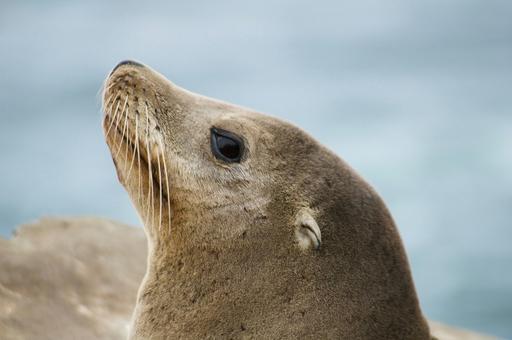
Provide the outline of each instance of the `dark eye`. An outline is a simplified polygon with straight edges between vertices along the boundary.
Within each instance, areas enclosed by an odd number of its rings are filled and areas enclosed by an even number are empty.
[[[240,162],[244,149],[244,145],[242,139],[234,134],[228,131],[216,128],[211,128],[211,145],[212,151],[215,157],[226,162],[231,163],[236,162]]]

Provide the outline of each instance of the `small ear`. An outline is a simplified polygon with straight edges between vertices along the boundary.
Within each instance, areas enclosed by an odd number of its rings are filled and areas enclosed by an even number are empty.
[[[321,245],[321,232],[319,227],[314,217],[311,209],[306,208],[302,208],[298,213],[296,218],[295,225],[295,235],[298,242],[299,247],[303,250],[307,250],[312,249],[318,250]]]

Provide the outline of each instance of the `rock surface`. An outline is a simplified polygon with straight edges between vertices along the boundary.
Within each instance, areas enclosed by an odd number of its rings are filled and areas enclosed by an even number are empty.
[[[123,339],[127,337],[129,323],[138,287],[144,274],[146,263],[146,243],[143,230],[103,219],[95,218],[44,218],[34,223],[21,226],[10,240],[0,239],[0,338],[5,339]],[[454,339],[475,340],[494,339],[487,336],[451,327],[435,322],[430,322],[433,335],[440,340],[450,340]]]
[[[10,240],[0,239],[0,339],[126,339],[129,321],[139,283],[144,275],[146,251],[145,237],[142,229],[129,227],[115,222],[92,218],[54,219],[46,218],[32,224],[21,226]]]

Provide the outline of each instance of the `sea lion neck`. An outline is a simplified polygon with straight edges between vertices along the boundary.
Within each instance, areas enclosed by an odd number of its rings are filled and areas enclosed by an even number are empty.
[[[244,204],[236,203],[216,205],[211,202],[189,204],[182,201],[173,206],[173,214],[169,231],[159,233],[158,237],[150,239],[150,248],[154,250],[155,255],[170,261],[183,256],[200,257],[209,252],[226,254],[234,252],[240,254],[245,252],[266,251],[276,242],[270,238],[279,233],[281,237],[288,237],[288,232],[286,228],[276,231],[274,227],[276,223],[275,218],[265,209],[265,205],[261,205],[261,198],[253,201],[247,199]],[[294,242],[284,243],[280,248],[294,247]],[[285,225],[284,216],[278,217],[284,221],[279,224]]]

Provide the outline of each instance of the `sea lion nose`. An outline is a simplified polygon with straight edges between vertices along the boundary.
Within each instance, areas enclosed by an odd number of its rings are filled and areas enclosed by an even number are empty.
[[[114,68],[110,73],[111,76],[119,67],[120,67],[124,65],[129,65],[137,67],[145,67],[142,64],[135,61],[129,60],[124,60],[117,64]]]

